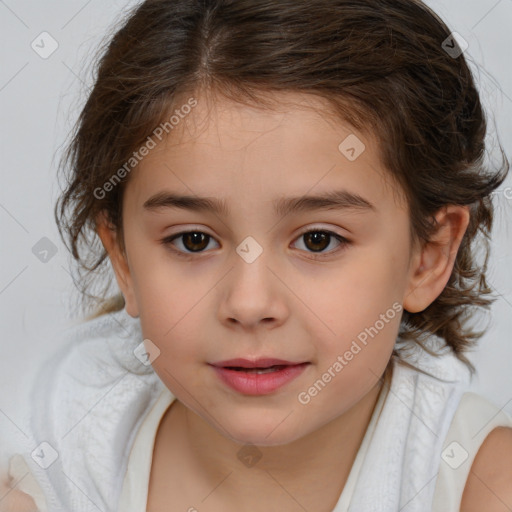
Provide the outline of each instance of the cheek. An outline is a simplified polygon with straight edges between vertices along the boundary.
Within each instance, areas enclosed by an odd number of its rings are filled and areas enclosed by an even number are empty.
[[[399,329],[402,314],[400,273],[404,270],[386,247],[382,245],[380,250],[374,246],[372,250],[360,251],[356,257],[348,261],[317,286],[310,288],[308,295],[308,304],[317,315],[308,314],[307,327],[312,339],[316,339],[318,370],[321,380],[329,380],[329,391],[325,391],[324,399],[334,404],[343,404],[345,408],[356,403],[377,381],[385,370],[395,344]],[[324,400],[316,400],[317,404]]]
[[[161,266],[153,265],[141,270],[137,277],[141,285],[137,287],[137,299],[139,304],[140,322],[143,336],[149,339],[160,349],[159,359],[154,362],[155,370],[159,367],[175,371],[179,370],[180,365],[192,363],[197,363],[198,354],[201,354],[201,347],[205,342],[204,324],[207,317],[206,309],[208,292],[214,286],[215,280],[205,278],[203,283],[188,278],[183,272],[179,272],[178,266],[167,263]]]
[[[307,280],[302,279],[299,291],[300,296],[308,298],[305,302],[309,309],[307,317],[317,324],[317,332],[321,332],[325,336],[339,337],[356,336],[358,332],[371,325],[390,309],[393,315],[393,304],[401,299],[401,285],[399,277],[401,271],[391,256],[375,250],[371,250],[364,252],[359,252],[356,257],[342,261],[336,269],[328,272],[323,276],[316,275],[314,286]]]
[[[141,318],[141,327],[145,338],[149,338],[158,348],[159,354],[152,363],[153,368],[159,377],[176,396],[181,397],[184,391],[205,385],[202,381],[203,375],[198,369],[206,362],[204,356],[204,335],[197,326],[201,325],[192,317],[184,319],[176,318],[172,315],[157,317],[151,313]]]
[[[144,337],[150,339],[158,348],[161,352],[155,365],[171,368],[177,368],[185,364],[197,364],[204,355],[204,346],[212,341],[205,338],[205,331],[200,327],[204,324],[205,312],[195,300],[189,304],[182,298],[181,302],[175,306],[170,303],[165,308],[165,301],[159,301],[154,308],[147,307],[142,310],[140,316],[141,327]]]
[[[173,257],[162,247],[150,247],[146,248],[141,245],[133,251],[132,262],[132,276],[135,293],[139,307],[141,324],[148,337],[153,336],[166,343],[165,339],[176,337],[179,332],[181,337],[190,338],[194,328],[202,323],[199,312],[204,315],[204,306],[205,298],[215,286],[219,278],[215,273],[196,263],[192,265],[185,261],[177,261],[177,257]]]

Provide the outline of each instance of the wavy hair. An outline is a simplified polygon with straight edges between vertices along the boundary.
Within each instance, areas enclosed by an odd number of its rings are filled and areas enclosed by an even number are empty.
[[[131,10],[116,31],[100,49],[95,66],[94,85],[82,109],[61,163],[68,182],[55,206],[55,217],[61,236],[77,264],[79,275],[74,281],[82,294],[84,307],[99,306],[92,317],[123,309],[123,295],[106,296],[113,278],[106,265],[107,254],[96,233],[96,220],[102,211],[117,232],[123,249],[121,212],[124,188],[129,176],[103,198],[94,193],[118,170],[156,127],[167,119],[184,94],[215,90],[232,100],[271,109],[268,99],[276,93],[289,91],[307,93],[326,99],[335,115],[362,131],[371,130],[378,138],[383,164],[403,190],[409,206],[412,239],[427,241],[436,228],[432,217],[443,205],[470,205],[470,223],[462,241],[446,288],[430,306],[418,313],[403,312],[395,357],[414,342],[429,351],[424,342],[431,334],[440,338],[474,372],[474,368],[464,355],[482,334],[468,325],[471,308],[488,308],[492,301],[486,275],[493,210],[491,194],[504,180],[510,167],[501,147],[502,165],[492,168],[484,163],[486,120],[471,70],[464,56],[446,50],[459,47],[445,23],[428,7],[417,0],[205,0],[146,0]],[[94,283],[105,284],[100,294],[88,293]],[[478,264],[476,252],[483,247],[484,260]]]

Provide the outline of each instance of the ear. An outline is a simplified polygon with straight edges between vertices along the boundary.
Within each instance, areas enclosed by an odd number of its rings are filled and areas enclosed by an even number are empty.
[[[123,294],[125,302],[125,308],[128,314],[134,318],[139,317],[139,312],[134,290],[133,282],[125,253],[121,249],[114,226],[111,225],[103,211],[98,217],[96,221],[96,230],[101,241],[109,256],[115,275],[117,283]]]
[[[403,302],[404,309],[412,313],[420,312],[427,308],[442,292],[450,277],[459,247],[470,220],[469,206],[450,205],[440,209],[434,217],[437,225],[437,230],[432,236],[430,241],[425,243],[420,247],[415,247],[411,260],[409,280]]]

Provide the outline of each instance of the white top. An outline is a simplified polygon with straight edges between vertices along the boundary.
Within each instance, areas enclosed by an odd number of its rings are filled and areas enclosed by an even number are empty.
[[[466,392],[462,397],[445,440],[443,454],[443,461],[439,469],[432,511],[438,512],[459,510],[464,487],[472,464],[478,450],[490,431],[499,426],[507,426],[512,428],[512,419],[484,398],[471,392]],[[146,512],[147,499],[154,443],[160,421],[175,398],[169,390],[165,387],[142,423],[131,450],[118,510],[125,512]],[[388,392],[385,386],[380,394],[367,429],[343,490],[333,512],[347,512],[362,463],[364,459]],[[30,471],[23,458],[17,454],[10,459],[9,476],[16,481],[21,480],[17,488],[33,497],[39,512],[48,512],[42,491]],[[489,423],[482,425],[486,418],[493,418]]]
[[[125,476],[122,493],[119,504],[119,510],[126,512],[145,512],[146,510],[154,444],[158,427],[163,416],[175,398],[167,388],[163,391],[139,430],[130,454],[127,471]],[[387,388],[383,387],[375,406],[373,413],[362,442],[358,451],[342,493],[333,512],[343,512],[347,510],[364,457],[387,394]]]
[[[9,472],[17,488],[33,497],[40,512],[145,512],[155,436],[161,419],[174,399],[152,368],[137,357],[143,337],[139,322],[122,310],[72,328],[64,333],[68,342],[58,354],[52,354],[43,366],[34,386],[26,443],[11,452],[23,454],[11,457]],[[390,385],[380,395],[343,491],[333,512],[414,512],[458,510],[471,465],[486,436],[497,426],[512,427],[512,419],[497,407],[478,395],[466,392],[468,386],[467,369],[448,349],[436,358],[419,349],[406,357],[418,370],[395,361]]]

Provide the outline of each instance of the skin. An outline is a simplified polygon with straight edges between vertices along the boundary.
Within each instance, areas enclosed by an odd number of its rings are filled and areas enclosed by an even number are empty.
[[[512,508],[512,428],[502,427],[497,427],[489,433],[479,450],[472,465],[466,484],[461,503],[461,512],[479,512],[483,510],[494,512],[510,512]]]
[[[381,164],[376,141],[370,135],[356,132],[348,125],[318,112],[323,105],[319,99],[290,94],[283,96],[280,111],[265,111],[218,99],[204,99],[169,138],[141,161],[125,190],[123,209],[125,254],[116,251],[112,231],[100,228],[99,233],[111,256],[128,314],[140,318],[143,334],[161,350],[152,367],[178,400],[161,422],[155,446],[148,511],[170,503],[191,507],[207,496],[206,510],[268,510],[269,503],[287,510],[332,510],[345,482],[377,400],[382,375],[389,360],[399,328],[400,315],[396,315],[346,367],[306,406],[298,402],[297,395],[310,387],[347,350],[358,334],[398,302],[408,311],[421,311],[439,295],[449,278],[458,246],[470,216],[465,207],[451,207],[438,214],[440,246],[411,247],[407,206]],[[246,397],[226,387],[207,363],[234,358],[272,357],[310,364],[299,377],[268,397]],[[342,188],[368,199],[376,210],[320,210],[279,216],[272,210],[273,199],[324,192]],[[225,199],[230,215],[162,208],[152,212],[144,211],[143,202],[161,190]],[[164,238],[188,230],[199,230],[213,237],[203,253],[181,257],[160,242]],[[350,240],[341,248],[333,238],[319,260],[300,235],[310,227],[331,231]],[[353,132],[367,149],[352,163],[338,150],[338,144]],[[258,445],[262,458],[249,472],[235,456],[244,444]],[[250,265],[235,250],[248,235],[255,239],[264,252]],[[182,237],[169,245],[188,254]]]
[[[97,231],[108,252],[130,316],[140,318],[143,334],[159,348],[160,354],[153,362],[154,370],[177,398],[161,420],[155,441],[147,510],[176,509],[194,511],[332,510],[344,486],[381,389],[381,377],[387,365],[399,327],[398,314],[305,406],[297,400],[298,393],[307,390],[347,349],[360,332],[372,324],[396,302],[410,312],[422,311],[437,298],[448,281],[460,242],[470,218],[466,207],[450,206],[436,213],[439,229],[432,243],[411,247],[406,202],[398,200],[379,159],[377,140],[321,113],[321,100],[294,94],[282,94],[279,111],[267,112],[219,100],[212,103],[202,101],[172,133],[172,138],[154,148],[133,173],[125,192],[123,213],[126,254],[121,251],[115,233],[100,216]],[[475,457],[463,496],[461,510],[512,511],[512,429],[499,427],[491,432]],[[311,362],[302,375],[273,394],[262,397],[245,397],[225,387],[206,363],[236,357],[256,358],[264,356]],[[325,210],[279,216],[272,211],[271,201],[279,197],[305,195],[340,188],[358,193],[376,205],[377,213]],[[232,213],[227,217],[176,209],[143,213],[142,204],[149,196],[164,189],[180,193],[225,199]],[[204,253],[181,258],[160,243],[164,237],[193,228],[213,236]],[[0,511],[23,512],[35,510],[34,501],[6,478],[2,479]],[[328,256],[318,261],[300,233],[314,225],[315,229],[333,231],[350,241],[341,248],[333,237],[324,251]],[[351,132],[364,142],[366,150],[352,163],[336,149]],[[234,249],[250,234],[264,250],[250,265]],[[255,466],[245,468],[236,454],[247,443],[257,445],[261,458]],[[183,238],[174,241],[184,252]]]
[[[161,420],[155,441],[147,510],[232,511],[295,510],[332,511],[342,491],[381,390],[381,378],[388,363],[399,328],[400,313],[387,323],[307,405],[297,399],[345,352],[365,327],[371,326],[396,303],[412,313],[424,310],[441,292],[449,279],[460,242],[470,220],[467,207],[449,206],[436,213],[439,228],[431,243],[413,245],[409,237],[409,217],[406,202],[381,163],[376,139],[324,114],[320,98],[281,92],[279,110],[269,111],[243,106],[216,97],[214,102],[198,96],[198,106],[172,131],[172,137],[152,150],[132,173],[125,191],[123,206],[125,253],[120,249],[116,232],[100,217],[97,231],[110,257],[129,315],[140,318],[143,335],[159,348],[160,354],[152,363],[157,374],[177,398]],[[234,358],[273,357],[310,364],[299,377],[270,395],[246,397],[226,387],[207,363]],[[278,198],[316,194],[340,188],[361,195],[375,206],[375,211],[323,209],[277,216],[271,202]],[[227,215],[171,208],[144,212],[143,203],[153,194],[162,191],[224,199],[231,212]],[[496,429],[485,442],[473,465],[503,498],[506,487],[486,471],[497,449],[512,451],[509,429]],[[181,257],[170,249],[192,252],[185,236],[163,245],[162,239],[188,230],[210,234],[201,252]],[[321,260],[303,232],[310,229],[335,232],[349,241],[341,246],[333,236],[324,246]],[[355,161],[349,161],[337,148],[349,134],[355,134],[367,147]],[[264,251],[249,264],[235,250],[248,235],[254,238]],[[261,458],[256,465],[248,468],[237,457],[238,450],[248,444],[256,445]],[[472,486],[468,488],[474,505],[482,494]],[[509,436],[505,441],[495,440],[497,430]],[[488,499],[485,510],[494,510]]]
[[[0,481],[0,512],[34,512],[38,510],[34,501],[29,495],[15,488],[16,482],[11,481],[7,476],[3,475],[3,477]]]

